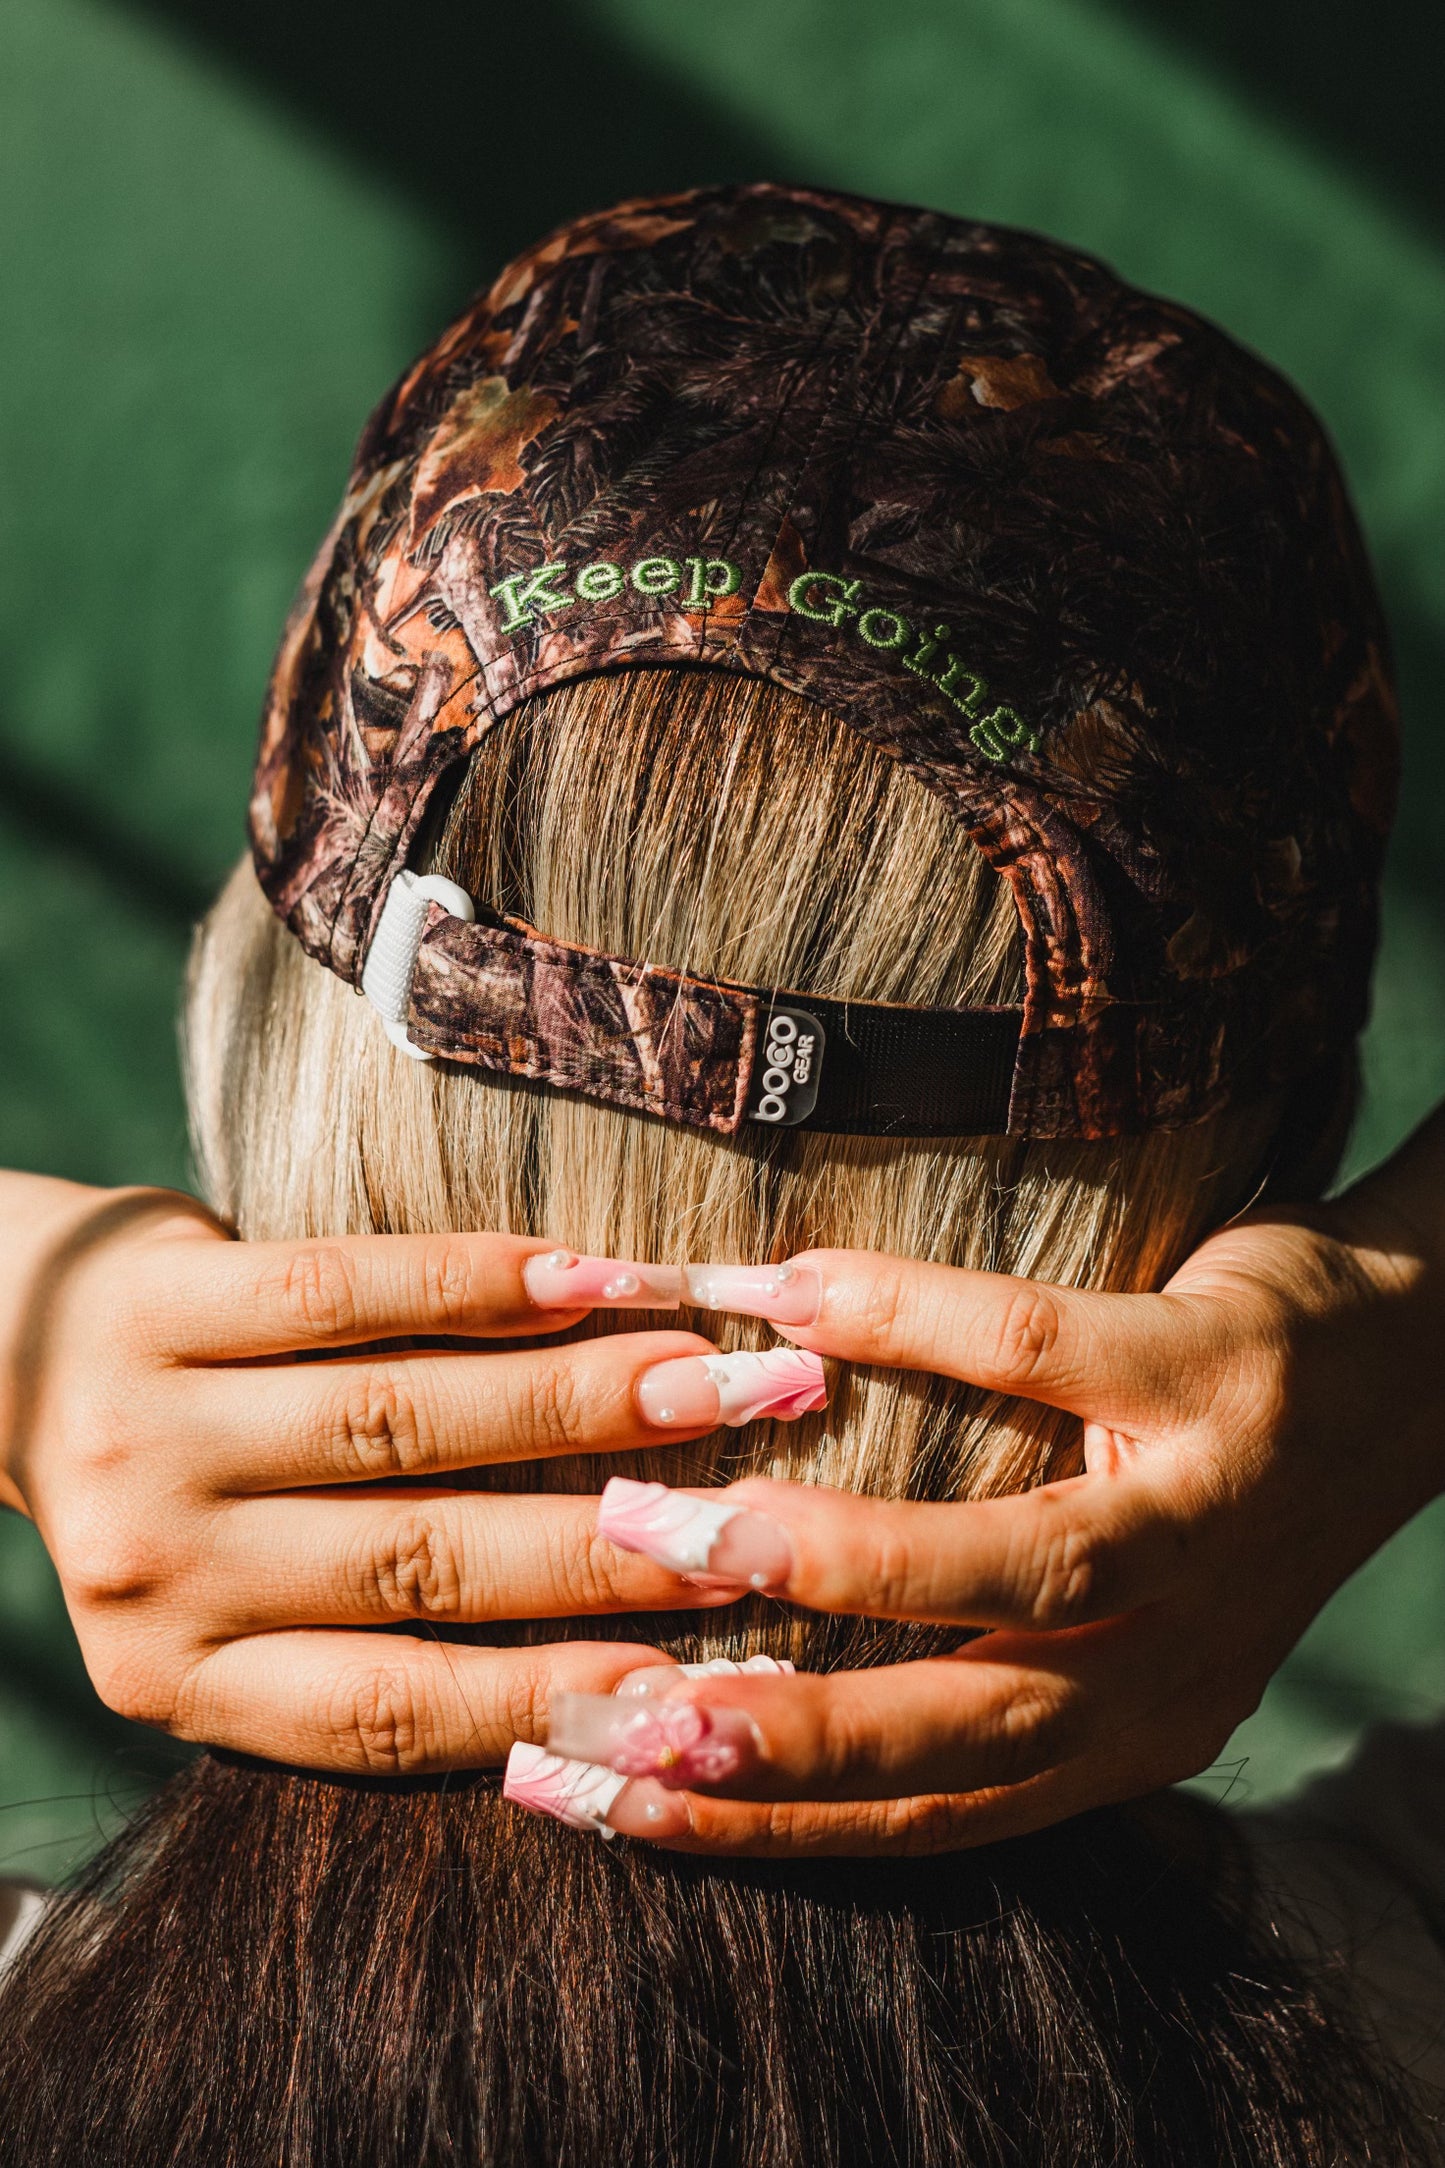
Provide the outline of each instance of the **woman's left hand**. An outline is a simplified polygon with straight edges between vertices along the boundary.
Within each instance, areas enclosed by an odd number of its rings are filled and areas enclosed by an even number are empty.
[[[1260,1212],[1209,1239],[1159,1295],[1102,1295],[875,1255],[825,1251],[796,1259],[783,1306],[813,1322],[773,1321],[802,1347],[851,1361],[930,1371],[1067,1409],[1083,1419],[1085,1473],[1019,1495],[962,1504],[903,1504],[757,1478],[706,1499],[746,1509],[726,1520],[707,1554],[707,1579],[765,1589],[808,1608],[987,1629],[952,1656],[828,1676],[684,1678],[660,1669],[636,1681],[645,1701],[569,1697],[555,1710],[549,1747],[649,1777],[646,1834],[686,1850],[750,1854],[930,1852],[1004,1838],[1192,1776],[1211,1763],[1329,1594],[1443,1485],[1438,1269],[1429,1246],[1381,1198],[1362,1193],[1312,1212]],[[602,1532],[676,1566],[684,1492],[645,1498],[632,1486],[603,1501]]]

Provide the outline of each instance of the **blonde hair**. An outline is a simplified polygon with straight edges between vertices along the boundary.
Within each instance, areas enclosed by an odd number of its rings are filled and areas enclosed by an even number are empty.
[[[1248,1875],[1220,1875],[1227,1847],[1160,1836],[1123,1809],[941,1859],[731,1861],[595,1841],[510,1805],[486,1776],[375,1786],[205,1754],[54,1904],[0,1996],[0,2089],[31,2158],[207,2162],[682,2162],[694,2168],[806,2168],[1020,2159],[1048,2168],[1247,2160],[1277,2168],[1435,2157],[1422,2120],[1340,2015],[1247,1916]],[[197,945],[189,1023],[196,1136],[215,1201],[247,1235],[507,1225],[626,1255],[757,1257],[815,1240],[862,1243],[1114,1286],[1146,1285],[1246,1191],[1273,1115],[1268,1108],[1186,1133],[1085,1150],[993,1141],[939,1145],[751,1134],[732,1144],[458,1071],[417,1069],[270,915],[247,868],[234,878]],[[553,933],[707,972],[925,1002],[1012,994],[1018,978],[1012,908],[941,805],[853,736],[777,691],[680,674],[583,683],[512,719],[483,745],[435,848],[438,861],[485,900],[525,911]],[[950,1495],[1034,1480],[1074,1464],[1071,1424],[926,1379],[858,1369],[822,1416],[633,1458],[674,1479],[759,1467],[868,1488]],[[797,1613],[760,1600],[612,1623],[612,1629],[685,1657],[766,1650],[819,1670],[929,1653],[959,1638],[940,1629]],[[475,1480],[593,1486],[621,1463],[478,1471]],[[450,1637],[557,1639],[566,1624],[440,1628]]]
[[[397,1054],[368,1005],[308,957],[268,910],[248,866],[239,868],[197,938],[186,1029],[195,1147],[211,1202],[247,1238],[486,1227],[545,1236],[590,1252],[671,1261],[771,1259],[821,1244],[871,1249],[1103,1288],[1149,1288],[1249,1193],[1278,1111],[1265,1107],[1175,1133],[1089,1145],[1006,1140],[897,1141],[753,1131],[728,1141],[454,1067],[416,1065]],[[698,973],[849,997],[943,1005],[1017,1000],[1020,989],[1019,929],[1010,895],[940,799],[851,730],[788,692],[754,680],[682,671],[591,678],[537,699],[488,734],[436,839],[432,863],[480,898],[560,938]],[[826,1413],[621,1459],[493,1471],[487,1479],[541,1488],[596,1488],[613,1472],[705,1483],[756,1470],[895,1495],[978,1496],[1062,1475],[1078,1465],[1078,1426],[1066,1417],[915,1374],[859,1369],[839,1377]],[[769,1329],[744,1321],[682,1317],[726,1346],[772,1344]],[[694,1654],[735,1650],[737,1634],[707,1620],[674,1645]],[[807,1635],[773,1617],[767,1642],[805,1656]]]

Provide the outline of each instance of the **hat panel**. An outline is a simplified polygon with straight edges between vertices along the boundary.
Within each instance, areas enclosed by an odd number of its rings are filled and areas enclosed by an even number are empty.
[[[841,715],[940,791],[1013,887],[1024,931],[1029,1003],[1015,1096],[1018,1127],[1077,1135],[1196,1117],[1251,1076],[1290,1072],[1359,1018],[1374,935],[1374,887],[1394,784],[1393,716],[1378,608],[1336,468],[1314,418],[1272,372],[1180,308],[1132,293],[1100,265],[1036,237],[817,192],[755,186],[623,207],[563,230],[511,267],[379,408],[363,440],[348,502],[288,628],[272,687],[252,819],[259,872],[270,896],[311,950],[355,977],[385,889],[438,775],[529,693],[596,670],[700,663],[773,677]]]

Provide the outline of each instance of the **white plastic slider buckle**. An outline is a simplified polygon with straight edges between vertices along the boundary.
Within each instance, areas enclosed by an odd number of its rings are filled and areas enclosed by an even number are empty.
[[[410,1040],[407,1028],[411,991],[429,904],[435,902],[460,921],[475,922],[474,902],[461,886],[442,877],[403,870],[395,876],[387,895],[363,970],[360,988],[382,1018],[387,1035],[398,1048],[417,1061],[431,1061],[436,1057]]]

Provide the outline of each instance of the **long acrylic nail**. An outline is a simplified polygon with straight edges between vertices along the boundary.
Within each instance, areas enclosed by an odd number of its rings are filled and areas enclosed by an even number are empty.
[[[661,1839],[686,1834],[692,1823],[685,1802],[653,1778],[630,1778],[601,1764],[564,1757],[538,1746],[517,1742],[510,1751],[503,1783],[503,1796],[528,1810],[560,1820],[572,1828],[590,1831],[609,1841],[618,1834]]]
[[[793,1546],[785,1529],[772,1518],[719,1497],[696,1496],[661,1484],[614,1477],[606,1484],[598,1505],[598,1532],[620,1548],[649,1557],[670,1570],[703,1584],[764,1591],[785,1589],[794,1564]]]
[[[776,1348],[759,1353],[747,1351],[707,1357],[684,1357],[657,1364],[640,1374],[635,1390],[637,1404],[646,1421],[660,1427],[739,1426],[766,1417],[788,1421],[826,1406],[827,1394],[823,1361],[818,1355],[791,1348]]]
[[[809,1266],[786,1263],[772,1266],[703,1264],[682,1269],[683,1298],[689,1304],[705,1309],[759,1317],[785,1326],[806,1326],[817,1320],[822,1300],[822,1282],[817,1272]]]
[[[760,1653],[741,1661],[718,1657],[705,1662],[650,1666],[625,1676],[613,1691],[617,1697],[646,1699],[676,1694],[687,1680],[706,1676],[795,1675],[796,1668],[792,1661]]]
[[[679,1268],[634,1261],[623,1261],[583,1255],[561,1248],[533,1254],[523,1266],[522,1276],[531,1301],[539,1309],[604,1308],[614,1310],[675,1310],[681,1305],[682,1274]]]
[[[653,1779],[669,1790],[731,1781],[765,1758],[761,1733],[743,1710],[729,1707],[709,1707],[687,1700],[638,1702],[607,1695],[560,1693],[554,1700],[549,1719],[548,1752],[601,1764],[626,1777]]]

